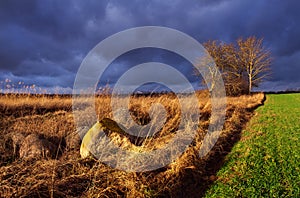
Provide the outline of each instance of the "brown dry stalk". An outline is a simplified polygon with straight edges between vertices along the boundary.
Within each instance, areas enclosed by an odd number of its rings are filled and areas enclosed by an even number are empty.
[[[41,97],[28,96],[18,97],[11,95],[7,97],[1,96],[0,105],[0,131],[0,195],[4,197],[106,197],[153,197],[157,196],[176,197],[192,197],[196,195],[201,196],[210,183],[217,179],[216,172],[222,164],[224,158],[235,142],[239,140],[240,133],[244,125],[250,118],[254,109],[263,103],[264,94],[260,93],[247,96],[233,97],[227,97],[227,104],[226,121],[221,136],[211,152],[203,158],[198,158],[198,152],[208,127],[211,111],[208,92],[198,92],[201,117],[195,139],[183,155],[169,165],[160,169],[149,172],[139,173],[129,173],[117,170],[93,159],[80,159],[79,148],[67,149],[67,136],[76,132],[71,107],[72,98],[60,96],[53,98],[45,96]],[[146,121],[151,104],[158,102],[165,106],[168,113],[167,120],[163,128],[155,138],[149,138],[143,142],[142,146],[151,149],[159,148],[167,142],[176,131],[180,117],[180,111],[178,111],[178,101],[174,95],[148,96],[133,97],[129,106],[132,116],[135,120]],[[37,134],[55,145],[57,149],[53,158],[47,158],[24,160],[15,157],[11,136],[12,133],[21,133],[26,136],[33,133]],[[112,118],[109,97],[97,97],[96,104],[99,119],[106,117]]]

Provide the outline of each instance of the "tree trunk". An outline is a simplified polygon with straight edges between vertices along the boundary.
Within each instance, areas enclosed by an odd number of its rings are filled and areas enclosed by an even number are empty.
[[[249,78],[248,92],[248,94],[250,94],[252,89],[252,77],[250,74],[248,78]]]

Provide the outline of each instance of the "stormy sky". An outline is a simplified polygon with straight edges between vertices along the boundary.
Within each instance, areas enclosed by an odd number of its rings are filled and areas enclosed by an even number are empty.
[[[247,37],[253,35],[264,38],[264,45],[271,50],[274,60],[272,66],[272,77],[260,86],[260,90],[277,90],[296,89],[300,88],[300,22],[300,1],[296,0],[194,0],[154,0],[150,1],[142,0],[121,0],[117,1],[93,0],[86,1],[72,0],[29,0],[25,1],[9,0],[1,0],[0,6],[0,80],[3,86],[7,78],[14,83],[22,82],[26,85],[34,84],[52,91],[59,88],[71,91],[77,71],[84,58],[91,49],[106,37],[126,29],[141,26],[162,26],[176,29],[191,36],[201,43],[215,39],[231,43],[239,37]],[[171,53],[155,49],[144,49],[128,53],[118,58],[106,73],[104,81],[112,83],[125,71],[132,66],[145,62],[154,61],[166,63],[177,67],[188,76],[190,80],[196,82],[197,78],[190,76],[192,69],[185,60]]]

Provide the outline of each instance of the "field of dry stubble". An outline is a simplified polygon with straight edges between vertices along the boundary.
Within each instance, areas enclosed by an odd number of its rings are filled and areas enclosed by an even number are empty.
[[[195,139],[185,152],[175,161],[167,166],[154,171],[138,173],[129,173],[114,169],[92,158],[81,159],[79,151],[80,145],[80,139],[76,131],[72,109],[72,96],[24,95],[11,95],[7,94],[0,96],[0,196],[5,197],[125,197],[191,197],[203,195],[212,182],[216,180],[216,173],[222,165],[224,157],[229,153],[234,143],[239,140],[241,131],[253,114],[253,110],[264,102],[264,94],[258,93],[249,96],[227,97],[226,120],[220,138],[208,155],[202,158],[198,158],[198,151],[208,128],[211,111],[211,106],[208,92],[203,91],[198,93],[200,118]],[[152,149],[158,148],[175,134],[181,117],[177,97],[171,94],[143,96],[135,96],[131,98],[129,108],[133,119],[141,124],[147,124],[149,120],[148,110],[153,102],[159,102],[165,107],[167,114],[167,119],[162,129],[155,138],[147,138],[136,145],[126,137],[109,136],[114,142],[118,141],[131,146]],[[98,119],[112,118],[109,96],[97,96],[96,105]],[[33,150],[32,146],[44,148],[37,153],[31,153],[27,150]]]

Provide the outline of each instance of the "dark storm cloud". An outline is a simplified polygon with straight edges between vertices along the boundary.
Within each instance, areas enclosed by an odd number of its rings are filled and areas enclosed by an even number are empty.
[[[300,71],[299,61],[300,51],[300,11],[300,1],[295,0],[285,1],[275,0],[271,1],[265,0],[212,0],[195,1],[171,0],[161,1],[157,0],[149,1],[73,1],[69,0],[65,1],[52,0],[36,1],[32,0],[26,1],[0,1],[0,81],[6,78],[10,78],[17,81],[23,80],[28,83],[34,83],[42,86],[53,87],[57,86],[72,87],[76,72],[81,62],[86,55],[95,45],[108,36],[122,30],[138,26],[155,25],[178,29],[192,36],[201,42],[211,39],[216,39],[230,42],[241,36],[246,37],[252,35],[263,37],[266,45],[272,51],[274,58],[272,78],[263,86],[280,85],[280,89],[299,86],[300,79],[298,75]],[[186,73],[191,73],[191,68],[175,57],[167,53],[159,52],[155,54],[147,51],[125,56],[106,75],[108,81],[113,81],[132,64],[142,61],[141,57],[146,57],[150,60],[155,60],[169,63],[176,66]]]

